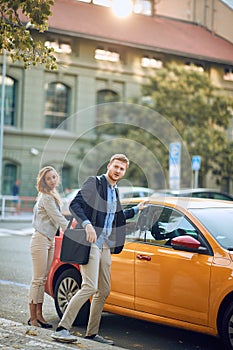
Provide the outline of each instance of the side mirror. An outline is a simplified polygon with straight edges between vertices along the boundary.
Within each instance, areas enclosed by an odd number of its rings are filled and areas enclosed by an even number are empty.
[[[192,237],[187,235],[182,236],[176,237],[171,240],[171,246],[176,250],[182,250],[190,252],[198,252],[198,250],[201,244],[199,241]]]

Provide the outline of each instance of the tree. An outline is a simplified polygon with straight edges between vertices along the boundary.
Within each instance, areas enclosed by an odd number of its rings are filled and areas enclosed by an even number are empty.
[[[132,163],[139,164],[138,159],[144,159],[141,168],[146,176],[153,174],[150,187],[159,188],[167,186],[169,157],[169,142],[182,142],[181,179],[181,187],[187,187],[192,186],[192,179],[191,158],[195,155],[201,155],[201,168],[199,172],[199,186],[206,186],[207,174],[211,172],[216,180],[216,184],[221,185],[222,189],[229,192],[229,185],[232,178],[232,166],[233,152],[232,145],[227,140],[226,132],[233,109],[233,98],[227,95],[213,85],[207,73],[198,71],[193,66],[189,70],[183,66],[174,64],[155,72],[156,73],[142,89],[143,99],[147,104],[142,103],[135,99],[133,106],[115,103],[99,106],[100,110],[99,116],[101,117],[97,134],[102,140],[106,132],[112,139],[112,149],[119,149],[126,150],[127,154],[132,154],[131,158],[136,160]],[[129,179],[133,179],[133,183],[139,185],[147,185],[146,180],[138,166],[132,164],[126,175]],[[135,151],[136,144],[141,146]],[[142,104],[148,107],[143,109]]]
[[[200,172],[200,185],[205,186],[206,176],[209,171],[215,174],[221,175],[228,179],[232,178],[232,169],[227,173],[229,168],[227,165],[232,159],[232,149],[226,138],[226,130],[232,117],[233,103],[233,98],[225,94],[212,84],[207,73],[198,71],[193,66],[188,69],[179,65],[172,64],[167,67],[157,71],[155,76],[151,78],[149,83],[143,87],[143,96],[150,96],[150,107],[168,119],[175,127],[180,134],[188,149],[191,156],[196,155],[201,155],[202,162]],[[223,177],[218,181],[223,184]]]
[[[131,165],[123,179],[136,186],[147,186],[156,189],[167,187],[168,171],[168,159],[170,142],[175,140],[182,142],[182,140],[176,129],[165,118],[155,111],[136,103],[117,102],[103,104],[98,106],[99,123],[95,129],[97,138],[94,140],[95,144],[96,153],[93,152],[93,157],[92,164],[94,164],[96,158],[99,162],[102,154],[106,155],[106,152],[113,153],[126,153],[130,160]],[[191,164],[190,157],[186,149],[185,145],[183,145],[182,160],[182,165],[186,171],[182,173],[181,182],[183,187],[187,187],[191,186],[192,175],[190,165]]]
[[[34,35],[36,32],[41,33],[48,29],[48,18],[52,15],[50,7],[54,4],[54,0],[25,0],[27,1],[13,0],[6,1],[0,0],[0,52],[2,53],[4,49],[10,56],[13,62],[18,60],[23,62],[25,68],[39,64],[45,64],[47,69],[56,69],[56,59],[53,53],[54,49],[46,47],[42,41],[35,39]]]

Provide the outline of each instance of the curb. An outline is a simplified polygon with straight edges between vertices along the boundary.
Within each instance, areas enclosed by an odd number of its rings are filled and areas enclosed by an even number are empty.
[[[30,213],[27,214],[23,213],[19,215],[5,215],[4,217],[0,216],[0,222],[18,222],[16,221],[25,222],[32,222],[32,217],[34,216]]]
[[[26,326],[21,323],[16,322],[2,318],[0,318],[0,348],[7,350],[19,349],[23,350],[27,349],[28,350],[42,350],[46,349],[57,350],[76,349],[93,350],[127,350],[122,348],[110,345],[103,344],[93,341],[79,337],[77,337],[77,342],[72,344],[66,343],[57,342],[51,339],[51,333],[54,331],[36,327]]]

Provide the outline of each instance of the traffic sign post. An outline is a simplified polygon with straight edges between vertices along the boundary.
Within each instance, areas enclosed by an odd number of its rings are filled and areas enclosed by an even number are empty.
[[[170,143],[169,152],[169,183],[170,189],[179,189],[180,187],[180,177],[181,149],[181,144],[178,142],[173,142],[175,143]]]
[[[200,169],[201,165],[201,156],[197,155],[192,157],[192,171],[193,169],[195,173],[194,174],[194,188],[198,188],[198,173]]]

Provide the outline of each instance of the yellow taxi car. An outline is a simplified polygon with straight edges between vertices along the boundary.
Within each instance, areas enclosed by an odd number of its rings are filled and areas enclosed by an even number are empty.
[[[112,256],[111,292],[105,304],[105,311],[171,326],[177,327],[221,337],[225,349],[233,350],[233,203],[226,201],[221,201],[205,199],[175,197],[157,198],[150,198],[148,206],[134,219],[130,219],[127,223],[127,229],[126,242],[123,250],[120,254]],[[61,235],[56,240],[56,247],[54,261],[49,273],[46,288],[47,293],[54,297],[57,313],[61,317],[71,297],[81,287],[81,276],[78,265],[62,263],[60,259]],[[86,322],[88,318],[90,302],[88,301],[83,307],[76,319],[76,324]],[[134,198],[121,201],[124,206],[136,205],[143,198]]]

